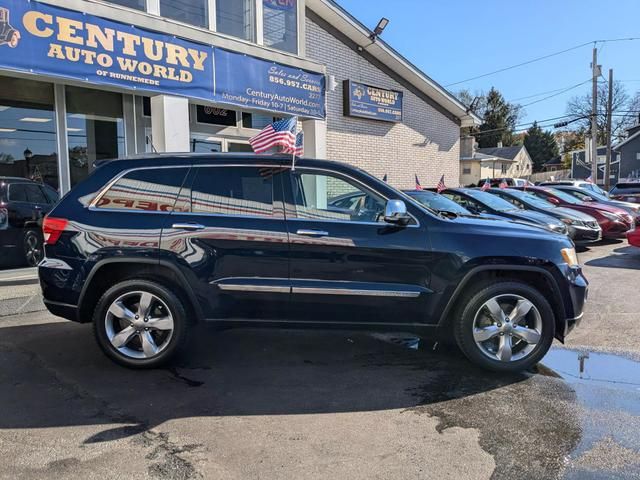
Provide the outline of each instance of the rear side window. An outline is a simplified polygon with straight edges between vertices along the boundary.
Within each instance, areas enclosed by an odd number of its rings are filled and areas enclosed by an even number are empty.
[[[32,203],[40,203],[44,204],[48,203],[47,199],[42,191],[38,185],[26,185],[26,189],[28,201]]]
[[[142,169],[131,171],[119,179],[101,196],[94,207],[101,209],[109,209],[142,211],[169,212],[173,211],[177,197],[188,171],[188,167]]]
[[[190,197],[190,209],[192,213],[242,216],[260,216],[269,217],[273,215],[273,181],[274,177],[272,169],[267,169],[255,167],[198,167],[194,169],[195,175],[190,191],[183,190],[180,196],[181,202],[185,200],[185,196]]]
[[[17,183],[9,185],[9,201],[24,202],[28,201],[27,193],[25,184]]]
[[[42,188],[46,197],[47,197],[48,203],[52,203],[51,204],[55,203],[59,200],[59,196],[57,192],[52,188],[46,185],[43,185]]]

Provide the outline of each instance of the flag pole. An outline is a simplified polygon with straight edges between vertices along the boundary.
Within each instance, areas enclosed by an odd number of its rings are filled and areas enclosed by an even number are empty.
[[[297,137],[297,115],[293,118],[295,119],[294,138],[294,146],[292,150],[292,167],[291,171],[294,172],[295,170],[295,154],[296,150],[295,145]]]

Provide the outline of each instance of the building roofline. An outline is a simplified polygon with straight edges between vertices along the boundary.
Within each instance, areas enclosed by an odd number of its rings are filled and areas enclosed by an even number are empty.
[[[370,55],[425,94],[440,106],[459,120],[462,127],[469,127],[478,125],[482,122],[479,117],[472,113],[452,94],[432,79],[407,59],[378,37],[373,43],[370,38],[372,32],[363,24],[347,11],[333,0],[307,0],[306,4],[308,8],[326,22],[338,29],[353,42],[357,45],[360,53],[365,52]]]
[[[621,147],[639,136],[640,136],[640,130],[630,136],[626,139],[612,147],[612,150],[616,150],[616,151]]]

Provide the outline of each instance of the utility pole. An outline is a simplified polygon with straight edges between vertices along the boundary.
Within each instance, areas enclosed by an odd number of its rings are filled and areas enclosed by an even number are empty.
[[[613,69],[609,69],[608,90],[607,115],[606,133],[607,137],[607,142],[606,159],[604,175],[605,175],[604,182],[604,189],[608,192],[610,189],[610,174],[612,151],[612,118],[613,76]]]
[[[592,170],[591,175],[593,183],[597,184],[598,177],[597,152],[597,135],[598,131],[597,124],[597,84],[600,73],[600,68],[597,63],[597,47],[594,46],[593,50],[592,69],[592,102],[591,125],[591,166]]]

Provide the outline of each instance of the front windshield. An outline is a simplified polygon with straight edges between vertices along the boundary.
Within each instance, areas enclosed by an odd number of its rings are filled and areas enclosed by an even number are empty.
[[[584,203],[573,196],[567,193],[557,189],[549,188],[547,191],[557,197],[568,203],[573,204],[579,204]]]
[[[555,207],[555,205],[548,201],[526,192],[517,190],[509,190],[509,194],[525,203],[535,207],[540,208],[546,209]]]
[[[518,209],[513,205],[507,201],[495,195],[479,190],[466,189],[464,193],[494,210],[502,212]]]
[[[439,194],[428,192],[412,192],[407,194],[422,204],[434,210],[451,212],[462,215],[470,215],[471,213],[463,207],[455,202]]]

